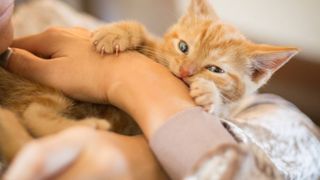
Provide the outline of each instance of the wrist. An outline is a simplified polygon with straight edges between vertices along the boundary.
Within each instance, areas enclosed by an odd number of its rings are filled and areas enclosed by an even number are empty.
[[[152,134],[168,120],[173,115],[185,109],[195,106],[191,97],[189,96],[188,89],[181,81],[176,78],[164,67],[141,55],[135,56],[128,60],[122,60],[122,58],[118,61],[120,67],[128,67],[123,70],[119,69],[116,76],[109,87],[108,86],[107,96],[110,102],[128,113],[135,119],[148,139],[152,136]],[[126,66],[122,66],[121,61],[125,62]]]
[[[118,107],[126,112],[135,119],[136,123],[137,122],[147,138],[150,139],[155,132],[163,125],[174,115],[177,113],[195,106],[192,101],[187,100],[180,97],[167,97],[160,94],[156,97],[156,92],[153,98],[149,96],[149,92],[139,92],[134,89],[126,88],[129,86],[119,83],[109,94],[110,103]]]

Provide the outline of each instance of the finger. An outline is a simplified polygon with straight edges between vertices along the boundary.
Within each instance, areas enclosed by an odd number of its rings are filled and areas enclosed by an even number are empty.
[[[9,180],[12,179],[19,179],[30,180],[35,178],[40,179],[46,179],[53,176],[57,174],[77,159],[84,146],[92,137],[93,133],[85,128],[75,128],[72,130],[64,132],[55,136],[45,138],[34,142],[25,147],[19,154],[10,167],[4,177]]]
[[[40,72],[45,71],[46,65],[49,61],[36,56],[33,54],[25,50],[19,49],[12,49],[12,52],[6,63],[3,63],[7,65],[6,66],[5,68],[12,72],[16,73],[20,75],[29,77],[30,76],[40,71]]]
[[[6,69],[14,73],[27,78],[27,79],[34,80],[34,81],[42,83],[50,81],[50,80],[54,74],[52,73],[56,67],[56,61],[58,61],[58,59],[54,59],[48,60],[40,58],[27,51],[20,49],[13,49],[12,53],[6,64]]]
[[[28,36],[16,39],[13,42],[12,47],[17,48],[24,49],[37,55],[47,58],[52,56],[52,54],[56,52],[56,47],[55,43],[57,43],[57,38],[54,38],[55,34],[54,30],[48,30],[44,32],[39,34]]]

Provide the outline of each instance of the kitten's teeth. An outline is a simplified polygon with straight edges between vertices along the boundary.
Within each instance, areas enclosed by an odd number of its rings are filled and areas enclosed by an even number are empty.
[[[95,46],[99,43],[98,42],[97,40],[93,42],[94,47]]]

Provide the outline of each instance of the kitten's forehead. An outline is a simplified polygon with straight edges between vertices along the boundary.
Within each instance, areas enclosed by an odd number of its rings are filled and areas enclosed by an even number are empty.
[[[237,29],[230,25],[224,23],[220,21],[216,22],[212,22],[206,31],[206,33],[202,40],[205,43],[216,45],[222,44],[226,42],[235,41],[245,40],[246,39]]]
[[[235,59],[231,57],[236,57],[240,56],[245,55],[243,49],[245,49],[246,45],[249,41],[234,27],[219,20],[218,21],[214,21],[208,17],[209,18],[205,18],[197,19],[192,26],[185,24],[181,22],[171,31],[171,34],[176,34],[175,38],[179,40],[183,40],[187,42],[190,46],[190,55],[191,59],[199,59],[206,60],[207,58],[212,59],[221,60],[225,61]]]
[[[218,58],[219,57],[223,56],[223,50],[219,49],[210,49],[208,56],[209,58],[214,59]]]
[[[239,53],[239,51],[243,45],[247,42],[246,38],[236,29],[233,27],[227,24],[220,22],[216,23],[212,23],[203,33],[198,35],[196,40],[198,43],[198,47],[200,51],[205,52],[206,52],[207,56],[214,58],[218,57],[229,56],[234,55],[235,51]]]

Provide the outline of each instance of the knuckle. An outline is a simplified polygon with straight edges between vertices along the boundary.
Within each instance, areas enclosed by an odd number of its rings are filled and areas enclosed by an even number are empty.
[[[43,32],[44,35],[51,36],[56,36],[62,33],[60,32],[63,32],[63,28],[55,27],[51,27],[47,29]]]

